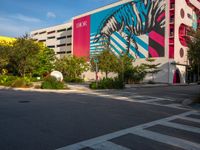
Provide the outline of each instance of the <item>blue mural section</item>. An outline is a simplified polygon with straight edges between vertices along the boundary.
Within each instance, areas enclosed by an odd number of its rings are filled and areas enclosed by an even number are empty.
[[[139,58],[149,58],[149,34],[151,31],[162,30],[161,36],[165,36],[164,35],[165,15],[162,14],[165,13],[165,5],[164,0],[134,0],[124,4],[111,8],[101,11],[91,15],[90,42],[90,54],[100,53],[99,52],[105,49],[105,47],[110,47],[111,51],[116,55],[121,55],[125,53],[129,53],[127,54],[134,59]],[[164,51],[164,47],[160,50]],[[164,52],[161,53],[164,54]]]
[[[93,54],[97,53],[103,50],[102,42],[103,43],[107,41],[102,39],[97,42],[94,41],[97,39],[98,30],[100,26],[105,19],[106,18],[111,14],[113,13],[121,7],[121,4],[120,6],[112,8],[102,11],[99,12],[91,15],[90,18],[91,16],[91,20],[90,24],[91,22],[90,35],[90,53]]]

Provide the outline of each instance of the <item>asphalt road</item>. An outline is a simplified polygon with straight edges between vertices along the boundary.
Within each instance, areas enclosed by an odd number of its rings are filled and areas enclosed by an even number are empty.
[[[138,135],[127,134],[117,137],[112,134],[118,131],[123,131],[120,133],[125,133],[126,129],[133,127],[142,125],[154,121],[191,111],[191,110],[172,107],[167,107],[164,105],[157,105],[149,103],[133,102],[118,99],[116,101],[117,94],[121,94],[121,96],[132,96],[136,95],[145,96],[168,97],[180,99],[196,95],[200,86],[189,86],[187,87],[173,87],[130,89],[119,91],[112,91],[102,92],[111,95],[110,97],[100,96],[102,93],[101,91],[99,95],[88,93],[68,93],[64,94],[58,93],[52,93],[30,92],[7,90],[0,90],[0,150],[51,150],[60,148],[63,149],[70,149],[65,146],[70,145],[101,136],[105,139],[108,139],[106,134],[110,134],[111,139],[106,143],[104,143],[104,147],[84,147],[81,149],[106,149],[106,146],[120,145],[125,145],[122,147],[118,147],[118,149],[122,149],[127,146],[130,149],[180,149],[180,148],[170,144],[162,143],[148,139]],[[191,133],[186,133],[186,138],[193,139],[198,145],[200,141],[195,141],[196,138],[200,139],[199,134]],[[155,127],[148,130],[158,130],[157,132],[165,131],[162,126],[157,128]],[[185,130],[176,135],[178,136],[184,134]],[[198,126],[193,129],[199,129]],[[197,114],[189,114],[194,116]],[[194,125],[194,121],[190,124]],[[93,140],[94,143],[98,141]],[[168,128],[167,130],[173,131]]]

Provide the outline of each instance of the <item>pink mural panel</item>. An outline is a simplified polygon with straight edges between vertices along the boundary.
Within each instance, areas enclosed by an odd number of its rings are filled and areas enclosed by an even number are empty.
[[[90,53],[90,16],[84,16],[86,17],[79,18],[74,20],[73,27],[73,52],[74,56],[81,57],[86,57],[88,60]]]

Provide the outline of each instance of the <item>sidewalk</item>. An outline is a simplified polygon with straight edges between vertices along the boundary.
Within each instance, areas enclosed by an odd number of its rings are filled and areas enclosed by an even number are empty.
[[[66,83],[66,85],[69,89],[56,90],[52,89],[39,89],[31,87],[32,88],[14,88],[10,87],[0,86],[0,89],[6,89],[17,90],[28,91],[45,92],[54,92],[58,93],[73,92],[88,92],[97,91],[101,91],[118,90],[116,89],[104,89],[92,90],[89,88],[89,84],[85,83],[78,83],[80,84],[74,83]],[[197,85],[195,84],[178,84],[174,85],[170,84],[126,84],[125,87],[125,89],[132,88],[147,88],[160,87],[177,86],[188,86]]]

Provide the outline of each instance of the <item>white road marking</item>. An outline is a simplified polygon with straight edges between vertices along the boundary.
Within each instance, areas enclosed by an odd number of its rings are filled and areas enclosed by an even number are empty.
[[[200,135],[200,128],[190,126],[177,123],[167,122],[162,122],[159,124],[166,126],[178,129],[180,129],[192,132],[197,133],[199,133]]]
[[[85,147],[89,147],[111,140],[111,139],[119,137],[125,135],[129,133],[141,133],[140,131],[145,129],[146,128],[160,124],[167,125],[168,122],[178,118],[187,116],[188,115],[194,114],[197,112],[195,111],[189,111],[184,113],[161,119],[147,123],[136,126],[118,131],[108,134],[91,139],[70,145],[57,149],[58,150],[78,150]],[[172,145],[176,145],[176,142],[182,146],[180,147],[184,146],[189,149],[194,148],[195,148],[200,145],[196,145],[191,142],[184,140],[183,140],[176,138],[171,138],[175,140],[173,144],[173,140],[171,140],[168,142]],[[187,130],[188,126],[184,126],[186,128],[182,130],[185,130],[195,131],[198,129],[189,127]],[[160,137],[163,138],[165,140],[161,141],[166,143],[166,141],[165,136],[168,140],[169,136],[162,135],[164,136]],[[147,132],[145,131],[146,133],[144,134],[147,134]],[[182,126],[180,126],[180,127],[184,127]],[[198,131],[197,133],[199,133]]]
[[[196,115],[200,115],[200,113],[196,112],[197,113],[193,113]]]
[[[198,119],[187,117],[183,117],[180,119],[182,119],[194,122],[200,123],[200,119]]]
[[[133,133],[133,134],[141,136],[156,141],[167,144],[182,148],[188,150],[199,150],[200,146],[200,144],[194,143],[189,141],[174,137],[158,133],[150,131],[144,130],[138,130],[131,133]]]
[[[105,94],[94,92],[90,93],[93,95],[101,96],[99,97],[111,98],[117,100],[125,101],[130,102],[134,102],[141,103],[150,104],[154,105],[167,107],[179,109],[186,110],[191,110],[190,108],[186,108],[180,107],[183,105],[179,104],[170,104],[166,105],[157,103],[156,102],[164,100],[168,100],[173,102],[175,100],[169,99],[156,97],[148,96],[142,96],[138,95],[131,98],[129,97],[131,96],[120,96],[112,94],[108,95],[110,94]],[[139,98],[145,97],[149,97],[150,99],[154,99],[152,100],[137,100],[137,96]]]
[[[107,141],[105,142],[104,142],[100,144],[92,145],[91,148],[97,150],[131,150],[127,148],[117,144]]]

